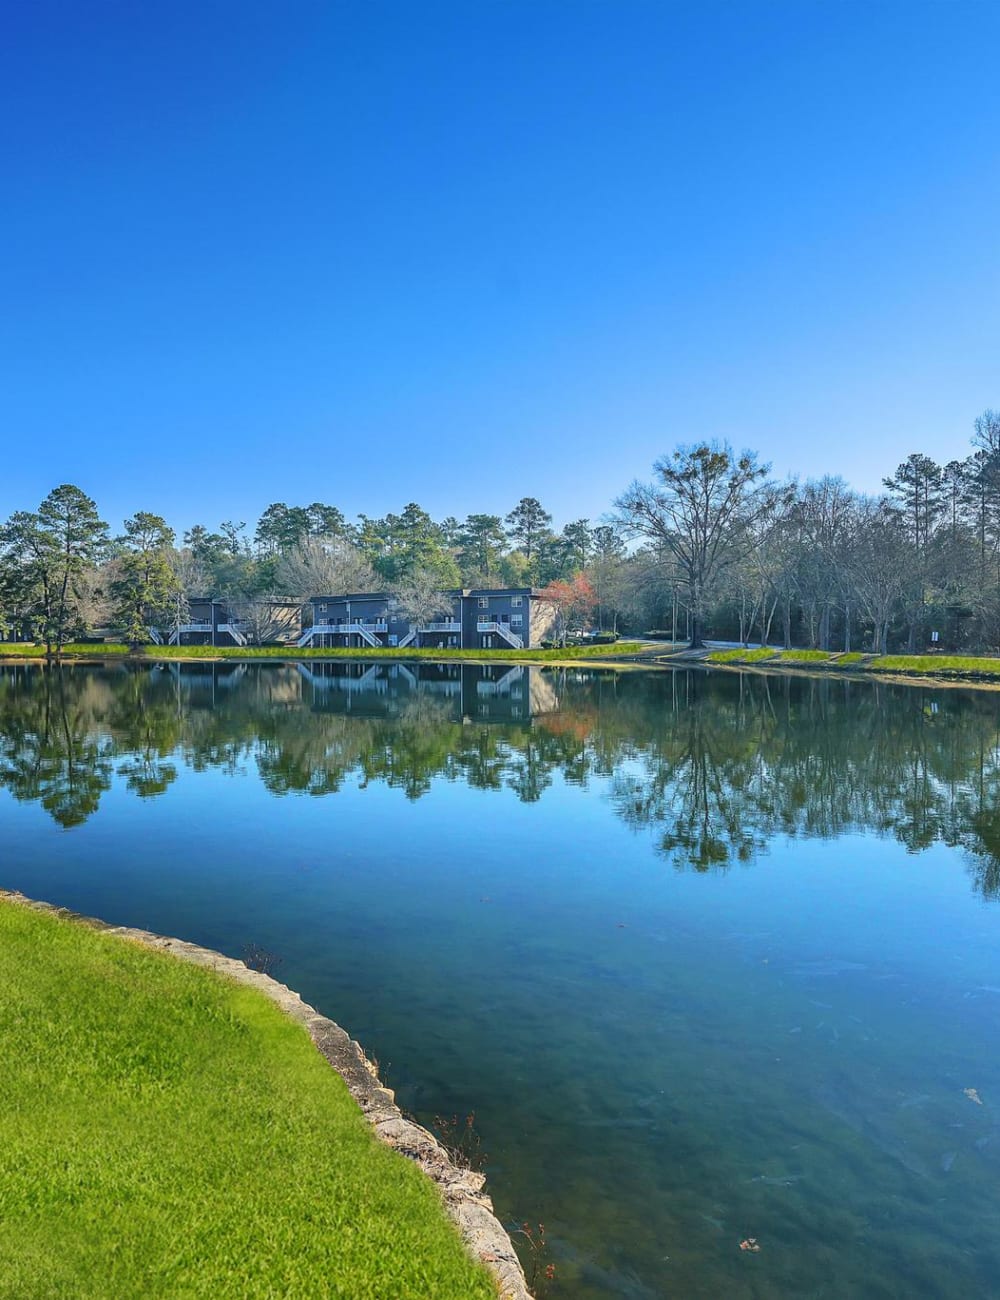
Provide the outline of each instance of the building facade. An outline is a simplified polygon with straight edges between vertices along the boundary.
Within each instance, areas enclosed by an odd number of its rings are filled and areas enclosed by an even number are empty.
[[[299,645],[326,648],[431,647],[441,649],[517,649],[537,647],[553,628],[556,611],[529,588],[462,589],[444,593],[451,602],[451,609],[417,626],[399,612],[390,593],[359,593],[313,597],[309,600]]]
[[[167,636],[158,635],[169,644],[229,647],[278,643],[294,644],[301,633],[302,607],[295,602],[273,601],[259,601],[235,603],[207,598],[193,598],[188,601],[185,620],[170,628]]]

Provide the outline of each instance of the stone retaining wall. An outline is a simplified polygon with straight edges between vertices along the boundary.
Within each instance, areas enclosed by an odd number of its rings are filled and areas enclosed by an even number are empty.
[[[485,1175],[458,1167],[431,1132],[403,1116],[390,1089],[385,1087],[361,1047],[339,1026],[304,1002],[297,993],[265,974],[249,969],[243,962],[187,942],[138,929],[116,926],[2,889],[0,899],[69,919],[213,970],[226,977],[259,990],[308,1031],[318,1050],[340,1075],[381,1140],[419,1165],[440,1189],[446,1207],[471,1254],[485,1263],[496,1277],[501,1300],[532,1300],[510,1237],[492,1212],[492,1203],[484,1191]]]

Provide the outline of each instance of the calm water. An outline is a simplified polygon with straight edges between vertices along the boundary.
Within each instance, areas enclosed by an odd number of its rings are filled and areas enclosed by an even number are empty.
[[[568,1297],[1000,1297],[1000,950],[1000,694],[723,674],[335,665],[76,669],[0,668],[0,884],[115,921],[180,935],[239,956],[251,942],[282,957],[275,973],[361,1039],[405,1107],[424,1121],[474,1111],[496,1208],[505,1222],[544,1221],[559,1278],[549,1294]],[[758,1238],[760,1253],[740,1252],[745,1236]]]

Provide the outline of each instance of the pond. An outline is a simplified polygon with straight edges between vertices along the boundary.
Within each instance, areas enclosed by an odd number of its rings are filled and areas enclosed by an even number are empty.
[[[893,686],[873,681],[727,673],[312,662],[308,665],[0,666],[0,885],[113,921],[177,935],[242,957],[250,946],[271,955],[273,973],[361,1040],[404,1108],[432,1127],[439,1116],[486,1171],[497,1212],[508,1225],[545,1224],[545,1251],[520,1238],[528,1273],[556,1264],[550,1296],[596,1298],[1000,1296],[1000,1060],[1000,693]]]

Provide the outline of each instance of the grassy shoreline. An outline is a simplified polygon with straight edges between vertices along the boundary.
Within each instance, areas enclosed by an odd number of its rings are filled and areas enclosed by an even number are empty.
[[[925,655],[878,655],[862,652],[843,653],[814,650],[736,649],[710,652],[703,661],[712,665],[779,669],[799,667],[829,672],[872,673],[886,676],[932,678],[954,681],[1000,681],[1000,658],[983,656]]]
[[[420,661],[436,662],[548,664],[556,666],[599,664],[665,668],[693,663],[724,667],[750,667],[776,670],[801,668],[826,672],[874,673],[901,679],[934,678],[943,681],[1000,682],[1000,657],[937,655],[876,655],[866,652],[831,652],[808,649],[732,649],[707,653],[661,649],[647,642],[633,640],[598,646],[576,646],[557,649],[497,650],[417,648],[306,649],[278,647],[145,646],[136,651],[119,644],[71,644],[64,646],[60,663],[149,662],[290,662],[367,660],[393,662]],[[0,662],[45,661],[44,646],[0,642]]]
[[[262,1297],[298,1294],[377,1300],[388,1295],[495,1300],[496,1289],[490,1276],[468,1256],[435,1188],[417,1167],[379,1142],[339,1075],[320,1057],[307,1033],[261,993],[205,969],[54,914],[0,900],[0,1018],[6,1051],[0,1086],[0,1195],[4,1259],[0,1296],[95,1295]]]
[[[440,661],[535,663],[565,663],[636,655],[644,648],[640,642],[624,641],[608,645],[592,646],[574,646],[556,649],[496,649],[492,650],[419,648],[307,649],[279,647],[143,646],[137,652],[124,645],[75,643],[64,646],[61,657],[62,662],[98,661],[130,659],[153,662],[169,660],[207,662],[226,660],[246,661],[263,660],[290,662],[317,660],[356,660],[363,659],[397,661],[425,660]],[[45,647],[23,643],[0,643],[0,661],[45,660]]]

